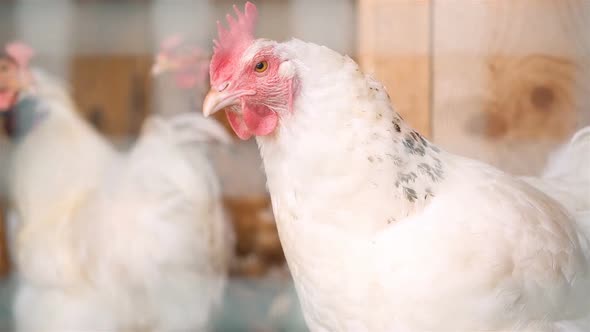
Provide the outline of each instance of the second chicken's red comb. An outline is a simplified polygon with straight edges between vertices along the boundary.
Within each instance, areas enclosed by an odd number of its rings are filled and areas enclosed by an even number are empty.
[[[30,60],[34,54],[34,52],[32,48],[24,43],[22,42],[17,41],[9,43],[5,46],[5,52],[17,62],[20,67],[27,67]]]

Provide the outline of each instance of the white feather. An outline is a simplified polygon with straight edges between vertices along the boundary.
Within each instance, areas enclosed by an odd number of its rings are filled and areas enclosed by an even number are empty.
[[[590,127],[585,127],[574,134],[573,138],[551,155],[541,177],[524,177],[525,181],[536,187],[568,207],[572,211],[586,211],[590,210]]]
[[[484,164],[441,151],[429,142],[422,142],[392,109],[384,88],[378,82],[362,74],[352,60],[326,48],[296,40],[276,45],[278,57],[294,64],[300,88],[292,114],[281,114],[280,126],[275,135],[258,138],[281,240],[309,328],[313,331],[553,331],[572,329],[588,316],[590,305],[590,277],[587,233],[583,230],[590,221],[519,179]]]
[[[39,95],[39,107],[49,114],[15,147],[11,177],[11,195],[19,221],[13,248],[20,277],[14,307],[16,331],[118,331],[130,329],[148,329],[154,331],[204,330],[209,327],[211,313],[221,302],[233,241],[233,235],[221,208],[219,183],[206,154],[208,141],[227,141],[228,137],[218,125],[198,115],[180,115],[169,118],[151,117],[147,122],[138,141],[129,152],[117,152],[76,114],[68,94],[60,87],[39,76],[36,90],[29,93]]]

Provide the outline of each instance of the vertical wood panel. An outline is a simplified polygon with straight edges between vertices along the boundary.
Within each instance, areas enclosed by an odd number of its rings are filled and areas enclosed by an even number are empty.
[[[70,33],[72,25],[72,8],[70,0],[43,1],[43,2],[31,0],[20,0],[15,8],[14,16],[17,26],[17,35],[13,37],[22,40],[33,47],[36,55],[33,61],[37,61],[40,57],[44,58],[44,68],[62,77],[68,77],[68,68],[70,49]]]
[[[85,54],[89,55],[104,54],[142,54],[150,52],[155,48],[151,26],[151,1],[90,1],[78,2],[72,6],[72,25],[70,38],[72,54]]]
[[[84,116],[96,125],[101,132],[113,137],[120,137],[130,135],[137,135],[144,117],[150,113],[151,99],[151,84],[150,69],[152,61],[152,56],[131,56],[119,55],[99,56],[89,55],[75,57],[72,62],[71,76],[74,98]]]
[[[17,24],[15,15],[16,11],[16,5],[15,1],[0,1],[0,42],[3,46],[6,42],[14,40],[17,36],[16,32]]]
[[[358,35],[359,61],[365,72],[374,74],[377,79],[384,83],[393,101],[397,111],[413,126],[423,134],[430,136],[430,79],[430,13],[431,1],[405,0],[388,1],[384,0],[360,0],[358,3],[359,31]]]
[[[8,246],[7,231],[8,227],[6,217],[7,207],[7,203],[5,199],[6,196],[2,194],[0,197],[1,201],[0,202],[0,278],[6,277],[9,274],[11,266],[10,265],[10,258],[8,250]]]
[[[0,278],[7,276],[10,270],[6,232],[7,226],[5,222],[7,200],[6,187],[6,177],[8,165],[9,144],[3,132],[0,136]],[[17,37],[17,28],[16,9],[17,5],[16,1],[2,1],[0,4],[0,45],[4,46],[6,42],[13,41]],[[1,119],[0,124],[3,124]]]
[[[519,173],[530,173],[538,170],[544,165],[546,155],[576,129],[589,121],[590,65],[590,2],[583,0],[539,0],[499,1],[487,0],[483,1],[435,1],[433,11],[433,93],[433,123],[434,139],[445,147],[492,163],[505,169]]]
[[[356,44],[355,46],[357,28],[356,21],[355,0],[324,0],[320,1],[298,0],[290,0],[287,8],[290,14],[290,32],[291,36],[310,42],[322,45],[327,45],[332,49],[340,53],[356,57]]]

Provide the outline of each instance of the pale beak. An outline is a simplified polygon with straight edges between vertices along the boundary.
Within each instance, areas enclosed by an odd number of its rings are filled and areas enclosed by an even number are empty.
[[[163,63],[164,62],[157,62],[156,64],[152,66],[152,74],[153,76],[157,76],[167,71],[168,71],[169,66],[168,65]]]
[[[240,97],[248,95],[254,95],[256,91],[246,90],[231,92],[227,91],[224,89],[220,91],[215,88],[211,88],[207,94],[204,100],[203,105],[203,113],[205,117],[206,117],[230,106],[240,105]]]
[[[151,73],[154,77],[155,76],[159,75],[167,70],[163,64],[159,62],[152,67]]]
[[[166,58],[167,57],[158,56],[156,60],[154,65],[152,66],[151,73],[154,76],[156,76],[166,72],[174,68],[174,63]]]

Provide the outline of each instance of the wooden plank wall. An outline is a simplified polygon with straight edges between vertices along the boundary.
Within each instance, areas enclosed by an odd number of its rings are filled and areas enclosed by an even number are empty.
[[[436,1],[434,9],[434,43],[433,83],[434,91],[433,108],[434,138],[444,146],[493,163],[518,173],[537,172],[543,165],[548,152],[567,139],[576,128],[589,123],[590,61],[590,2],[583,0],[545,0],[489,1],[476,2]]]
[[[8,202],[5,195],[1,195],[2,199],[0,201],[0,278],[7,277],[11,269],[11,264],[8,245],[8,224],[6,219],[7,213]]]
[[[71,85],[73,89],[73,96],[83,115],[103,133],[112,138],[117,138],[129,136],[136,136],[139,132],[143,120],[151,111],[152,81],[150,71],[153,60],[152,55],[81,55],[73,58],[71,64]]]
[[[6,221],[5,219],[7,210],[8,202],[6,191],[6,180],[4,175],[7,171],[7,161],[5,158],[0,161],[0,186],[0,279],[7,276],[10,270],[10,263],[8,254],[8,250],[6,230]],[[8,41],[12,41],[15,37],[16,33],[17,20],[12,13],[14,12],[16,5],[16,1],[0,1],[0,20],[2,28],[0,30],[0,42],[3,44]],[[3,134],[0,134],[0,156],[2,157],[8,154],[8,144]]]
[[[362,67],[384,82],[399,113],[417,129],[446,149],[486,161],[508,170],[520,173],[534,173],[541,168],[549,151],[578,128],[590,122],[590,0],[477,0],[357,0],[357,57]],[[82,113],[109,137],[136,136],[144,117],[152,111],[152,82],[149,72],[153,55],[107,53],[99,55],[91,52],[76,56],[71,60],[70,79],[75,99]],[[252,228],[260,229],[265,222],[253,221],[267,206],[267,196],[255,203],[244,204],[232,198],[226,201],[240,231],[238,248],[245,253],[263,251],[252,236]],[[131,27],[112,29],[126,33],[113,42],[110,34],[103,33],[100,45],[127,45],[125,39],[147,31],[145,12]],[[262,20],[261,30],[269,31],[268,37],[283,39],[293,18],[286,13],[271,20]],[[103,31],[104,25],[96,20],[75,36],[80,49],[91,47],[85,36]],[[226,12],[231,1],[213,1],[217,17]],[[283,13],[279,9],[287,6],[288,1],[269,1],[267,9]],[[272,235],[259,241],[276,247],[276,236]],[[137,38],[135,49],[146,48],[147,38]],[[91,21],[89,17],[77,15],[78,22]],[[296,17],[304,19],[302,8]],[[277,230],[267,229],[265,234],[273,234]],[[3,267],[0,249],[0,275]],[[248,265],[244,270],[257,270]],[[282,22],[280,29],[276,29],[277,22]]]
[[[430,63],[430,1],[402,0],[359,0],[358,5],[358,59],[365,72],[371,73],[385,85],[391,97],[395,102],[396,110],[418,130],[426,136],[430,136],[431,130],[430,107],[431,82]]]
[[[365,70],[377,72],[377,77],[384,81],[398,109],[406,119],[421,131],[429,133],[432,139],[446,149],[489,162],[504,169],[518,173],[535,173],[541,169],[549,152],[567,139],[574,130],[590,122],[590,2],[583,0],[523,0],[519,1],[407,0],[359,0],[359,53]]]

